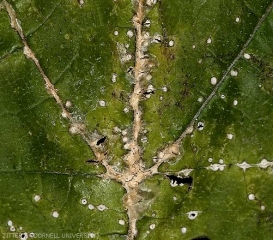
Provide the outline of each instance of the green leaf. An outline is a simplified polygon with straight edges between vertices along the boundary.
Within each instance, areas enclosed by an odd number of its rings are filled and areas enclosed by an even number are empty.
[[[0,204],[0,239],[46,239],[56,237],[64,239],[188,239],[272,239],[272,205],[273,129],[272,95],[273,87],[273,2],[265,0],[224,1],[128,0],[67,0],[53,1],[3,0],[0,4]]]

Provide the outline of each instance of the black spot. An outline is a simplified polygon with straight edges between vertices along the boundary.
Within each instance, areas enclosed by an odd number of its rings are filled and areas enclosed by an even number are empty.
[[[93,159],[89,159],[85,162],[88,163],[98,163],[98,161]]]
[[[200,236],[198,237],[191,239],[193,240],[210,240],[208,237],[204,236]]]
[[[106,138],[107,137],[102,137],[104,138],[99,139],[96,144],[97,146],[105,142]]]
[[[178,186],[180,184],[187,184],[189,187],[188,191],[189,190],[190,190],[192,186],[193,180],[193,178],[191,176],[183,178],[173,175],[167,175],[168,178],[172,181],[177,182]]]
[[[148,90],[143,93],[145,95],[154,94],[154,91],[152,90]]]

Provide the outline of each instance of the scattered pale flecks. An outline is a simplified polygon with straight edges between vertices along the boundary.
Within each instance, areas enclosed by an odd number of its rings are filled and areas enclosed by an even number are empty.
[[[185,234],[187,232],[187,228],[186,227],[182,227],[181,230],[182,234]]]
[[[121,220],[118,221],[120,225],[125,225],[125,221],[121,219]]]
[[[82,124],[76,123],[72,123],[69,128],[69,130],[70,134],[75,135],[76,134],[80,134],[80,133],[82,129]]]
[[[168,44],[171,48],[172,47],[174,46],[174,40],[170,40]]]
[[[232,138],[233,140],[233,134],[229,133],[227,134],[227,138],[231,140]]]
[[[253,194],[249,194],[248,197],[249,200],[255,200],[255,195]]]
[[[100,100],[99,103],[99,104],[101,107],[105,107],[106,106],[106,102],[104,100]]]
[[[201,103],[202,101],[203,103],[203,97],[199,97],[197,101]]]
[[[238,76],[238,71],[236,70],[231,70],[231,73],[230,71],[231,76],[235,76],[234,77]]]
[[[155,229],[156,224],[155,226],[155,224],[152,224],[148,227],[152,230]]]
[[[127,54],[127,50],[126,45],[119,43],[117,43],[117,48],[120,58],[121,63],[124,63],[130,61],[132,59],[132,55],[128,53]]]
[[[89,210],[92,210],[96,208],[91,204],[89,204],[88,207]]]
[[[198,215],[199,212],[197,211],[191,211],[187,213],[188,217],[190,220],[194,220]]]
[[[134,36],[134,32],[132,30],[128,30],[126,34],[129,38],[132,38]]]
[[[240,18],[238,17],[236,17],[235,22],[237,22],[237,24],[240,20]]]
[[[57,211],[53,211],[52,214],[52,215],[54,218],[58,218],[59,217],[59,213]]]
[[[148,19],[144,22],[144,26],[146,27],[150,27],[151,23],[151,21],[152,20]]]
[[[146,3],[148,6],[152,6],[156,4],[157,2],[157,0],[147,0]]]
[[[211,158],[212,157],[208,158],[208,162],[210,162],[210,163],[214,160]]]
[[[212,43],[212,39],[210,38],[207,39],[207,44],[211,44]]]
[[[86,205],[87,203],[87,199],[83,198],[82,200],[81,198],[81,203],[82,205]]]
[[[103,211],[108,209],[105,205],[101,204],[102,205],[97,206],[97,208],[99,211]]]
[[[216,77],[212,77],[211,79],[211,83],[212,85],[216,85],[217,83],[217,78]]]
[[[114,32],[115,37],[116,36],[120,35],[119,34],[119,33],[116,29]]]
[[[118,74],[114,73],[112,75],[112,82],[115,83],[117,79],[117,75]]]
[[[213,171],[219,171],[217,170],[222,171],[223,171],[226,166],[225,164],[212,164],[209,166],[205,168]]]
[[[238,103],[238,100],[235,99],[233,102],[233,104],[235,107]]]
[[[246,53],[244,53],[244,58],[246,59],[250,59],[251,58],[250,54]]]
[[[95,238],[96,236],[97,235],[93,233],[90,233],[87,235],[91,238]]]
[[[251,168],[249,167],[253,167],[245,161],[244,162],[240,164],[238,163],[236,164],[237,166],[245,171],[247,170],[245,169]]]
[[[41,198],[40,195],[35,195],[34,197],[34,201],[37,201],[35,202],[40,201]]]

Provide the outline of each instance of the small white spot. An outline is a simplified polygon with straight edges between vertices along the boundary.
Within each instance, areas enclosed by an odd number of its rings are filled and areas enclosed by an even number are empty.
[[[97,208],[99,211],[103,211],[107,209],[108,209],[105,205],[101,204],[102,205],[97,206]]]
[[[152,75],[148,74],[150,75],[147,75],[146,80],[149,81],[152,79]]]
[[[211,83],[212,85],[216,85],[217,83],[217,78],[216,77],[212,77],[211,79]]]
[[[169,89],[165,86],[161,88],[163,89],[162,90],[163,92],[167,92],[168,90]]]
[[[171,180],[170,185],[173,187],[179,186],[178,185],[177,181],[173,180]]]
[[[114,31],[114,35],[117,36],[119,35],[119,33],[116,29],[116,31]]]
[[[59,217],[59,213],[57,211],[53,211],[52,214],[52,215],[54,218],[58,218]]]
[[[13,226],[13,223],[10,219],[7,223],[8,226]]]
[[[143,137],[142,139],[141,137],[141,142],[143,143],[147,143],[148,141],[147,137]]]
[[[246,59],[250,59],[251,58],[250,54],[246,53],[244,53],[244,58]]]
[[[219,159],[219,164],[223,164],[224,163],[223,159]]]
[[[203,103],[203,97],[199,97],[197,101],[201,103],[202,101]]]
[[[204,123],[202,122],[198,122],[197,124],[197,128],[200,132],[201,131],[204,129]]]
[[[37,203],[38,200],[39,202],[41,198],[40,195],[36,195],[35,194],[34,199]]]
[[[152,230],[155,229],[156,224],[155,226],[155,224],[152,224],[148,227]]]
[[[174,195],[173,200],[176,201],[177,199],[176,195],[175,197]]]
[[[124,143],[128,142],[129,139],[127,137],[123,137],[122,140]]]
[[[198,215],[198,211],[191,211],[187,213],[189,219],[191,220],[195,219]]]
[[[238,17],[236,17],[235,21],[238,23],[240,20],[240,18]]]
[[[123,130],[122,133],[123,136],[127,135],[128,131],[127,133],[127,130]]]
[[[170,40],[168,44],[171,48],[172,47],[174,46],[174,40]]]
[[[122,110],[126,113],[130,112],[129,111],[129,108],[126,107]]]
[[[238,103],[238,101],[236,100],[235,101],[234,99],[233,104],[235,107]]]
[[[91,238],[95,238],[96,234],[92,233],[90,233],[87,235]]]
[[[82,5],[84,4],[84,0],[80,0],[79,2],[81,6]]]
[[[202,59],[199,59],[198,62],[200,65],[202,63]]]
[[[208,158],[208,162],[212,162],[214,160],[211,158],[212,157]]]
[[[227,138],[231,140],[232,138],[233,140],[233,134],[229,133],[227,134]]]
[[[145,28],[146,27],[150,27],[151,23],[151,22],[148,18],[144,23]]]
[[[196,47],[196,45],[192,45],[192,48],[195,49]]]
[[[265,206],[262,205],[261,208],[262,212],[263,211],[265,210]]]
[[[100,100],[99,103],[99,104],[101,107],[105,107],[106,106],[106,102],[104,100]]]
[[[123,220],[119,220],[119,224],[121,225],[125,225],[125,221]]]
[[[231,73],[230,71],[231,76],[235,76],[234,77],[238,76],[238,71],[236,70],[231,70]]]
[[[249,194],[248,197],[249,200],[254,200],[255,199],[255,195],[253,194]]]
[[[126,34],[129,38],[132,38],[134,36],[134,32],[132,30],[128,30]]]
[[[159,98],[161,102],[163,100],[163,96],[161,96]]]
[[[148,6],[152,6],[156,4],[157,2],[157,0],[147,0],[146,3]]]
[[[91,204],[89,204],[88,207],[88,209],[93,210],[95,207]]]
[[[19,229],[20,230],[24,229],[20,226]]]
[[[112,75],[112,82],[115,83],[117,79],[117,75],[118,74],[114,73]]]
[[[225,99],[225,95],[223,93],[221,96],[221,99]]]
[[[82,205],[86,205],[87,203],[87,199],[83,198],[82,200],[81,198],[81,203]]]
[[[186,227],[182,227],[181,230],[181,231],[184,235],[187,231],[187,228]]]
[[[207,44],[211,44],[212,43],[212,39],[210,38],[207,39]]]
[[[16,230],[14,226],[10,226],[10,231],[13,232]]]
[[[70,108],[72,106],[72,102],[70,101],[66,101],[65,106],[67,107],[65,108]]]

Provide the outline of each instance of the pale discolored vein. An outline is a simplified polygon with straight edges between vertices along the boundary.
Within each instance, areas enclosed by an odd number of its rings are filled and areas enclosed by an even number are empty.
[[[241,59],[247,48],[255,36],[257,32],[260,28],[262,24],[271,12],[273,8],[273,1],[267,8],[265,12],[259,20],[253,30],[249,37],[242,47],[242,48],[228,67],[218,83],[216,85],[212,92],[209,95],[198,110],[186,128],[175,142],[169,145],[159,152],[157,157],[157,161],[150,169],[150,171],[154,174],[158,172],[158,168],[162,163],[168,161],[169,159],[176,158],[179,154],[180,156],[179,149],[182,143],[182,141],[187,135],[192,133],[194,129],[194,125],[203,111],[214,97],[220,87],[227,78],[228,75],[236,63]]]

